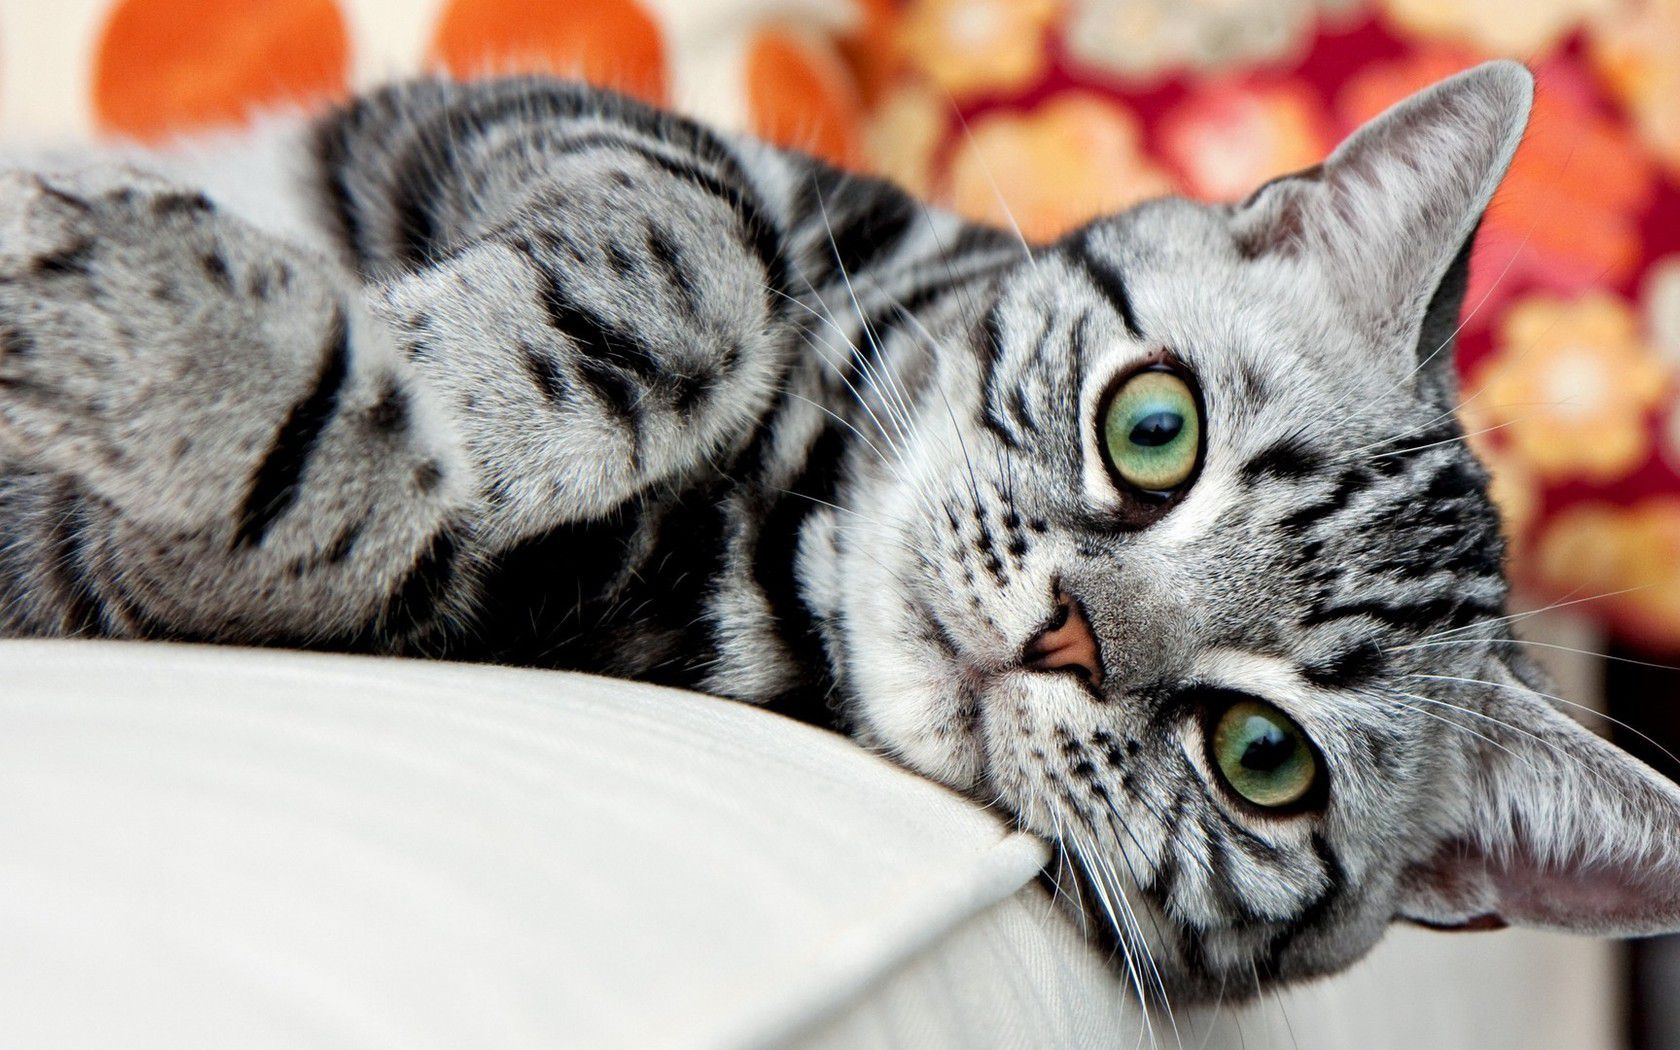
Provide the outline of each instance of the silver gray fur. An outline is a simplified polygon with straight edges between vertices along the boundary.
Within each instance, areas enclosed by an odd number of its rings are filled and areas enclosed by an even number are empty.
[[[1362,129],[1319,169],[1274,182],[1235,207],[1158,200],[1040,247],[913,205],[899,191],[573,85],[541,80],[403,84],[226,154],[286,158],[269,196],[175,156],[87,154],[0,176],[0,631],[291,645],[577,668],[700,688],[838,725],[902,763],[1002,808],[1061,848],[1054,880],[1146,999],[1231,997],[1348,965],[1397,917],[1446,926],[1513,924],[1631,935],[1680,928],[1680,793],[1554,710],[1509,635],[1497,518],[1455,421],[1451,360],[1470,238],[1524,128],[1532,80],[1518,65],[1495,62],[1419,94]],[[1207,407],[1205,463],[1184,499],[1140,527],[1097,459],[1097,403],[1112,378],[1165,351],[1195,374]],[[1256,695],[1291,713],[1322,753],[1330,784],[1321,810],[1268,816],[1233,799],[1207,765],[1202,712],[1211,696]],[[1023,667],[1022,648],[1046,623],[1058,586],[1077,596],[1102,646],[1102,684]]]

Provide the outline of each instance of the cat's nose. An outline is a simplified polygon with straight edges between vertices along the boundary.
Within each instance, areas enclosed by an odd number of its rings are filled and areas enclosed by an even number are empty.
[[[1055,611],[1023,648],[1021,662],[1029,669],[1048,672],[1058,671],[1078,675],[1094,685],[1100,685],[1103,679],[1101,650],[1080,602],[1066,591],[1057,590]]]

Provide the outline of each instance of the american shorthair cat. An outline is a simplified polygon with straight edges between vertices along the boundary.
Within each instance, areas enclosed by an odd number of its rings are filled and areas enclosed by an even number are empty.
[[[1319,166],[1269,183],[1238,205],[1156,200],[1041,245],[921,205],[896,188],[577,84],[538,78],[397,84],[310,119],[275,120],[241,137],[156,151],[110,147],[10,158],[0,179],[0,634],[186,640],[317,648],[586,670],[703,690],[834,725],[911,768],[997,806],[1059,849],[1053,880],[1144,998],[1228,998],[1349,965],[1397,918],[1454,929],[1519,924],[1616,936],[1680,929],[1680,792],[1561,714],[1512,639],[1498,518],[1457,421],[1453,354],[1474,230],[1523,133],[1532,79],[1519,65],[1494,62],[1437,85],[1380,115]]]

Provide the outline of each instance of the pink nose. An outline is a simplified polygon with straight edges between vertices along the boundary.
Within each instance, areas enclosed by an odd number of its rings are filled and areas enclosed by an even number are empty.
[[[1056,596],[1057,607],[1053,616],[1025,646],[1022,653],[1022,663],[1030,669],[1041,671],[1060,671],[1077,674],[1094,685],[1100,685],[1103,679],[1101,650],[1080,603],[1067,593],[1059,591]]]

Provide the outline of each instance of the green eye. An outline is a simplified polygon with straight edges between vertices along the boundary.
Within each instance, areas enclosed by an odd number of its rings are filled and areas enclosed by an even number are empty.
[[[1103,411],[1101,438],[1108,463],[1116,474],[1129,485],[1150,492],[1166,492],[1187,483],[1196,468],[1201,437],[1201,418],[1197,401],[1188,383],[1174,372],[1151,368],[1129,378],[1114,392]]]
[[[1289,716],[1269,704],[1253,700],[1239,700],[1220,714],[1213,733],[1211,752],[1220,773],[1232,790],[1255,805],[1270,808],[1289,806],[1305,797],[1318,780],[1318,761],[1304,733]]]

